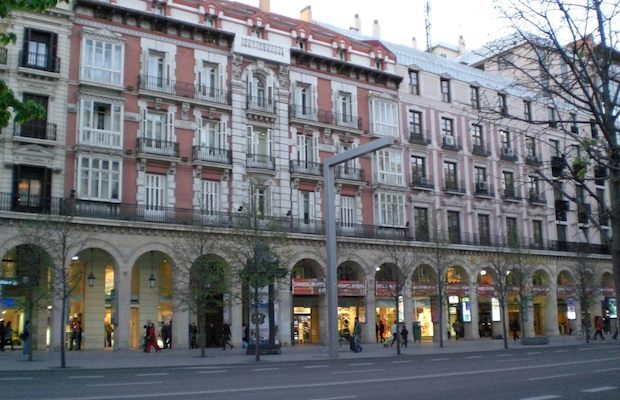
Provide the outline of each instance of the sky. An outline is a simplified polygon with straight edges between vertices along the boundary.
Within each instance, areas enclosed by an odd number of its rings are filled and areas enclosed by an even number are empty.
[[[425,49],[426,45],[424,7],[427,0],[271,0],[270,8],[272,12],[294,18],[299,18],[300,10],[310,4],[314,20],[345,28],[353,27],[354,15],[359,14],[361,21],[361,33],[372,35],[374,20],[378,20],[383,40],[410,46],[412,37],[416,37],[418,48]],[[431,11],[431,43],[444,42],[457,46],[459,35],[463,35],[467,49],[479,48],[494,38],[497,38],[502,25],[502,20],[496,16],[491,0],[429,0]],[[258,7],[259,0],[236,0],[243,3]]]

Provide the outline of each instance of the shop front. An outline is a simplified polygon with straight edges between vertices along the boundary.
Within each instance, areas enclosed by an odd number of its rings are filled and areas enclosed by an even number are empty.
[[[417,335],[415,327],[418,326],[420,330],[420,338],[414,337],[416,339],[432,338],[434,334],[433,323],[432,299],[436,298],[436,285],[419,283],[414,282],[412,287],[413,291],[412,301],[413,303],[413,313],[414,329],[411,330],[413,334]]]
[[[292,343],[297,344],[314,344],[319,343],[320,339],[319,329],[320,325],[320,316],[319,312],[321,299],[325,292],[325,280],[321,278],[291,278],[293,302],[293,316]]]
[[[385,328],[385,339],[389,338],[391,335],[391,326],[397,321],[404,321],[404,313],[403,300],[402,296],[398,296],[400,315],[397,316],[397,310],[395,301],[396,297],[397,283],[392,281],[376,281],[375,296],[375,306],[376,320],[379,325],[382,321]]]
[[[359,318],[359,323],[365,323],[365,297],[366,287],[364,281],[357,281],[339,280],[337,284],[338,286],[338,331],[340,336],[347,337],[353,333],[355,318]]]
[[[469,294],[469,289],[466,284],[454,283],[452,284],[448,284],[446,288],[446,293],[448,301],[448,317],[447,321],[449,325],[447,328],[450,334],[449,337],[454,338],[464,338],[467,328],[471,323],[471,306]]]
[[[495,287],[490,282],[483,279],[481,284],[480,282],[478,286],[478,332],[480,338],[493,338],[494,336],[502,334],[501,321],[502,321],[500,308]]]

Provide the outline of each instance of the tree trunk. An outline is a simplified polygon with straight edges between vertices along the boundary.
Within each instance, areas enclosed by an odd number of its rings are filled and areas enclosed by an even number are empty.
[[[207,342],[206,333],[207,335],[206,328],[206,324],[205,311],[204,307],[200,307],[198,313],[198,321],[201,332],[202,330],[201,341],[201,357],[206,357],[206,348]]]
[[[401,339],[400,331],[399,326],[400,328],[400,323],[399,319],[400,311],[399,296],[397,295],[395,299],[396,309],[396,322],[395,320],[396,327],[396,331],[395,336],[397,347],[397,355],[401,355],[400,339]]]
[[[260,361],[260,334],[259,330],[260,322],[258,317],[259,303],[260,298],[259,293],[259,288],[255,286],[254,291],[254,306],[255,338],[255,361],[258,362]]]
[[[61,300],[61,319],[59,331],[60,335],[60,364],[60,368],[66,368],[66,346],[65,329],[66,313],[67,301],[67,297],[63,292],[63,296]]]
[[[504,344],[504,349],[508,349],[507,331],[506,322],[506,302],[505,297],[500,300],[501,317],[502,325],[503,340]]]
[[[34,302],[33,297],[32,288],[29,288],[27,310],[27,315],[26,320],[29,321],[29,328],[28,337],[23,340],[28,342],[27,361],[33,361],[32,352],[33,322],[33,316]],[[22,346],[26,346],[25,342]]]

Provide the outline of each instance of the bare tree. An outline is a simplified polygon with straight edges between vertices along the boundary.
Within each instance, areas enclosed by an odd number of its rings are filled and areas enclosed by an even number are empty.
[[[32,246],[45,250],[50,257],[51,263],[51,280],[50,287],[54,298],[58,299],[61,304],[59,329],[58,333],[60,342],[60,368],[66,368],[66,348],[64,342],[67,311],[71,294],[83,278],[84,269],[79,267],[72,260],[73,256],[79,253],[85,246],[88,240],[86,236],[73,221],[73,216],[68,212],[67,215],[54,218],[43,218],[36,220],[24,222],[20,229],[21,236]],[[71,211],[71,207],[67,207],[67,212]]]
[[[574,276],[574,285],[575,293],[578,299],[583,317],[580,322],[582,332],[584,332],[586,343],[589,343],[591,322],[590,308],[600,291],[600,287],[596,283],[594,277],[594,272],[597,266],[597,262],[590,255],[588,251],[589,244],[584,243],[578,250],[575,264],[573,268]]]
[[[497,0],[497,7],[515,33],[509,39],[498,40],[487,49],[485,70],[494,70],[515,79],[515,87],[548,108],[548,112],[525,115],[499,108],[492,102],[481,114],[485,117],[507,122],[516,122],[526,136],[532,140],[555,147],[554,154],[549,163],[533,169],[539,178],[547,182],[566,199],[576,204],[580,221],[589,223],[599,231],[605,244],[610,242],[616,291],[616,298],[620,298],[620,145],[619,141],[620,85],[620,36],[617,29],[617,18],[620,11],[620,3],[616,1],[596,0],[584,2],[572,2],[561,0]],[[553,128],[560,140],[547,144],[548,129]],[[596,189],[595,184],[608,183],[610,201],[606,201],[606,192]],[[596,213],[591,208],[592,201],[599,207]],[[610,219],[611,233],[606,228]]]

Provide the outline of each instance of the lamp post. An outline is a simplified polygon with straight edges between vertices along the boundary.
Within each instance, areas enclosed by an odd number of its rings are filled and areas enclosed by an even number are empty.
[[[383,137],[368,143],[333,156],[324,161],[324,180],[325,184],[324,197],[324,202],[326,209],[326,263],[327,267],[326,286],[328,305],[328,325],[329,355],[331,359],[338,359],[338,342],[337,311],[338,302],[337,281],[336,234],[335,207],[335,180],[334,167],[339,164],[389,146],[394,143],[394,137]]]

